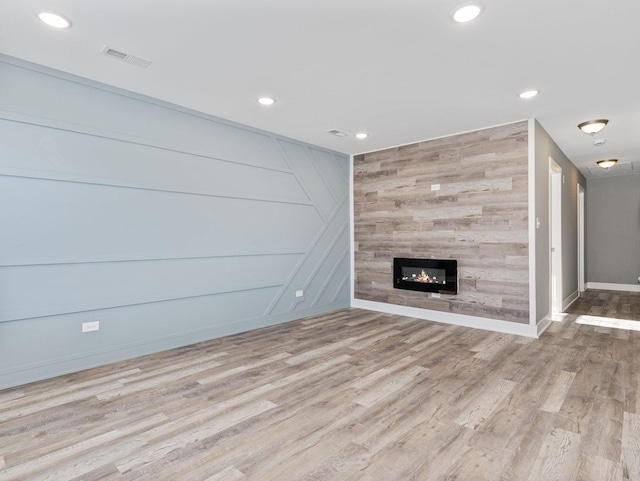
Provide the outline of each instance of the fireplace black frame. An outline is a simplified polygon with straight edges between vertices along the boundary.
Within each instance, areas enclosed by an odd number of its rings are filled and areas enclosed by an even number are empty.
[[[457,260],[424,259],[410,258],[393,258],[393,288],[447,294],[457,294],[458,290],[458,283]],[[445,283],[429,283],[406,281],[403,280],[402,267],[429,269],[440,269],[445,271]]]

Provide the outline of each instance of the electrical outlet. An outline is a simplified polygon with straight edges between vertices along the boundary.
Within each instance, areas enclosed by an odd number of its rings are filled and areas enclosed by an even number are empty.
[[[99,321],[94,321],[92,322],[88,322],[82,323],[82,332],[84,333],[88,332],[97,331],[99,330]]]
[[[431,186],[431,190],[434,191],[439,191],[440,189],[440,184],[432,184]]]
[[[304,293],[303,290],[296,290],[295,292],[295,296],[298,298],[303,297]]]

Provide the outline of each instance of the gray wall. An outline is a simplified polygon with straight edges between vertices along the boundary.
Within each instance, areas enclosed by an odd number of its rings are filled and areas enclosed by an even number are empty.
[[[624,284],[638,286],[637,280],[640,275],[640,173],[617,176],[608,176],[589,179],[587,184],[588,190],[586,197],[586,248],[587,266],[586,273],[588,282]]]
[[[549,156],[562,168],[564,179],[562,186],[562,245],[563,299],[569,298],[578,291],[578,285],[577,244],[578,240],[577,223],[577,183],[586,188],[586,179],[559,148],[540,124],[535,120],[534,146],[535,150],[535,216],[539,219],[541,224],[535,235],[536,249],[536,321],[543,319],[550,312],[550,291],[549,280],[550,276],[549,265],[550,261],[549,216]]]
[[[0,359],[0,389],[109,362],[344,307],[349,305],[348,157],[290,140],[2,56],[0,60]],[[100,331],[81,334],[82,322],[100,321]],[[304,289],[304,298],[295,298],[295,289]]]

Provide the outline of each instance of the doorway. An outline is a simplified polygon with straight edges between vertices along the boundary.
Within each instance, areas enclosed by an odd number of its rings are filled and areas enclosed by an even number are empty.
[[[550,156],[549,161],[549,190],[550,220],[549,224],[550,236],[550,311],[552,316],[561,313],[563,309],[562,270],[562,223],[561,219],[562,201],[562,169]]]
[[[578,213],[577,211],[578,247],[577,245],[578,257],[577,261],[578,269],[578,285],[579,295],[585,291],[585,247],[584,243],[585,233],[585,194],[583,186],[578,183],[577,186],[577,205]]]

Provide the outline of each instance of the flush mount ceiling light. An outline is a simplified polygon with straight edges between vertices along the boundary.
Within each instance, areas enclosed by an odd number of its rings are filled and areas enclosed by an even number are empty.
[[[68,28],[72,25],[71,21],[61,15],[52,12],[46,11],[39,11],[37,14],[39,19],[46,24],[50,26],[55,28],[62,29]]]
[[[482,9],[477,5],[467,5],[457,9],[453,15],[453,20],[459,23],[463,23],[468,22],[478,17]]]
[[[359,139],[363,139],[367,138],[369,134],[364,132],[360,132],[362,133],[357,133],[356,132],[355,137]]]
[[[618,160],[616,159],[610,159],[606,160],[602,160],[596,162],[601,167],[608,171],[608,170],[616,164]]]
[[[260,97],[259,99],[258,97],[258,101],[261,105],[268,106],[272,105],[275,103],[275,99],[270,97]]]
[[[585,133],[593,136],[594,135],[599,132],[608,124],[609,120],[607,119],[595,119],[597,120],[592,120],[580,123],[577,127]]]
[[[527,90],[529,91],[525,91],[519,94],[519,98],[524,99],[529,99],[534,97],[538,95],[539,91],[537,90]]]

